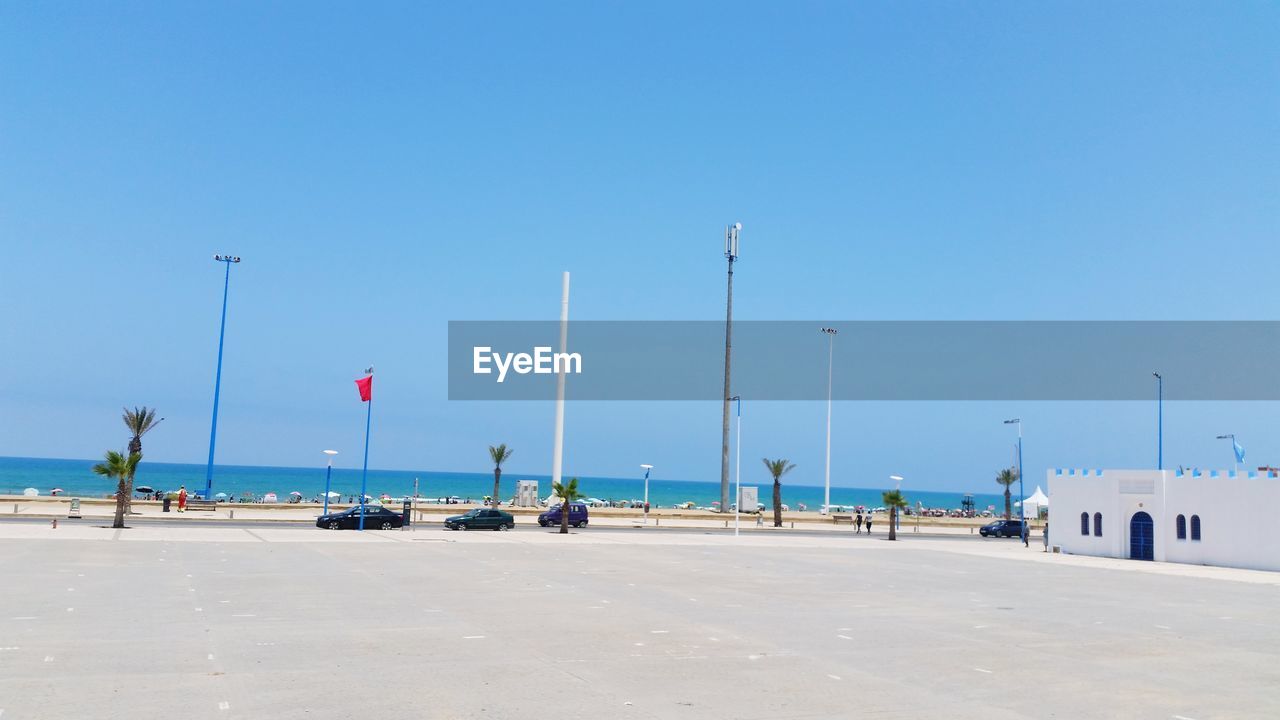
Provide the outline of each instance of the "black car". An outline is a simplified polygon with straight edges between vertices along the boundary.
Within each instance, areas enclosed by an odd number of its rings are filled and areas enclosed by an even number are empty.
[[[1023,521],[1017,520],[1004,520],[1002,519],[988,524],[980,528],[979,533],[984,537],[1021,537]]]
[[[388,530],[402,527],[404,523],[404,517],[402,513],[395,512],[381,505],[365,505],[364,510],[364,528]],[[345,529],[359,529],[360,523],[361,507],[357,506],[345,511],[323,515],[316,520],[316,527],[334,530]]]
[[[500,510],[488,508],[476,508],[464,514],[449,517],[444,520],[445,527],[451,530],[488,529],[502,531],[509,530],[514,527],[514,517],[510,514]]]

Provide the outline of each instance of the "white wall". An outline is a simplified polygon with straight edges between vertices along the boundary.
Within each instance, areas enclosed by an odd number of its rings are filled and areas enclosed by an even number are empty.
[[[1050,507],[1051,542],[1069,553],[1125,558],[1129,555],[1129,521],[1137,511],[1147,512],[1154,521],[1154,560],[1280,571],[1280,530],[1274,527],[1276,511],[1280,511],[1280,482],[1277,478],[1234,476],[1224,471],[1195,476],[1168,471],[1142,470],[1050,470],[1048,476]],[[1092,517],[1095,512],[1103,513],[1103,536],[1099,538],[1092,535]],[[1200,541],[1191,540],[1191,515],[1200,515],[1202,536]],[[1187,540],[1176,539],[1176,518],[1180,513],[1186,517]],[[1080,535],[1079,513],[1087,511],[1090,517],[1090,535]]]

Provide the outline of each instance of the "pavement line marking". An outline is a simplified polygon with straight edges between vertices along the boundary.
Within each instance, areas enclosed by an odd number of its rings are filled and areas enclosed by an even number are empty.
[[[17,616],[10,619],[14,620],[31,620],[38,619],[37,616]]]
[[[831,679],[838,681],[842,679],[838,676],[833,674],[828,674],[827,677]]]
[[[486,637],[482,635],[474,635],[472,636],[463,636],[462,640],[463,639],[483,639]]]
[[[229,710],[230,706],[229,702],[225,701],[221,701],[218,705],[219,710]]]
[[[226,604],[232,602],[229,600],[219,600],[218,602],[222,604]]]
[[[207,657],[208,660],[214,660],[214,656],[211,652]]]
[[[203,610],[204,609],[198,607],[193,610],[196,612],[202,612]]]
[[[667,634],[670,632],[667,630],[650,630],[651,634]]]
[[[974,629],[983,629],[989,627],[985,625],[977,625],[972,628]]]
[[[54,660],[54,656],[48,655],[44,657],[44,662],[51,662]]]
[[[1164,625],[1155,625],[1156,628],[1168,630],[1168,629],[1172,629],[1168,626]]]
[[[993,671],[988,669],[978,668],[975,667],[974,670],[980,672],[988,674],[993,674]]]
[[[753,654],[746,657],[750,660],[757,660],[762,658],[764,656],[760,655],[757,655]]]
[[[256,615],[254,614],[233,614],[232,617],[256,617]]]
[[[840,634],[836,636],[841,639],[848,640],[852,640],[853,638],[849,636],[841,634]]]
[[[0,647],[0,651],[7,651],[18,650],[21,648],[18,646],[6,646],[4,647]]]
[[[67,612],[73,612],[74,610],[74,608],[69,607],[68,609],[67,607]]]
[[[1194,718],[1187,717],[1187,716],[1178,715],[1174,715],[1171,717],[1175,720],[1194,720]]]

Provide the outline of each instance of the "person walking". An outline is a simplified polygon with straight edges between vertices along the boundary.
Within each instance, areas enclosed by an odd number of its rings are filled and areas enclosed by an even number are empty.
[[[859,511],[855,518],[856,534],[861,534],[864,520],[861,512]]]
[[[1021,522],[1021,538],[1024,543],[1024,547],[1029,547],[1029,523],[1024,517]]]
[[[178,495],[178,508],[177,512],[181,513],[185,512],[187,501],[187,493],[184,486],[181,486]]]
[[[864,520],[867,534],[870,535],[872,528],[872,522],[873,518],[871,514],[869,513]]]
[[[1049,549],[1049,525],[1047,520],[1043,529],[1043,538],[1044,552],[1048,553]]]

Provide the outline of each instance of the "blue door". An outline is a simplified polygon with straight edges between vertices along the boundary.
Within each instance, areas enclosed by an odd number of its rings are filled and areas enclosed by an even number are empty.
[[[1146,512],[1138,512],[1132,518],[1130,524],[1130,559],[1153,561],[1153,520]]]

